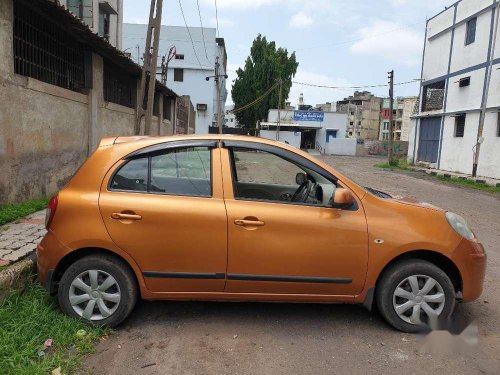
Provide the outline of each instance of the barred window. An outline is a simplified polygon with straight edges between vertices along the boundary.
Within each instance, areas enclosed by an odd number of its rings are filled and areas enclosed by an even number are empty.
[[[464,114],[460,114],[455,117],[455,137],[464,137],[465,123],[466,115]]]
[[[125,71],[108,60],[104,60],[104,67],[103,88],[105,101],[107,101],[132,108],[136,108],[137,88],[137,79],[131,77],[131,74]]]
[[[14,5],[14,70],[16,74],[33,78],[54,85],[75,91],[81,91],[85,86],[85,58],[83,45],[58,25],[37,12],[36,8],[15,0]]]

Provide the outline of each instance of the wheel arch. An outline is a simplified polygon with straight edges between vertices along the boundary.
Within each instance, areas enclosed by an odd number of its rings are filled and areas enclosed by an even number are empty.
[[[457,293],[463,291],[462,277],[458,268],[452,260],[446,256],[438,252],[430,250],[413,250],[400,254],[392,259],[383,267],[376,280],[375,287],[371,287],[363,304],[367,309],[371,310],[374,305],[375,298],[374,297],[376,289],[382,277],[387,271],[391,267],[402,260],[415,259],[425,260],[435,265],[444,271],[450,279]]]
[[[107,255],[120,260],[126,265],[133,274],[138,287],[141,289],[142,285],[142,279],[140,279],[135,269],[126,258],[115,252],[104,248],[92,247],[87,247],[85,248],[81,248],[70,252],[61,259],[53,272],[50,287],[50,293],[56,293],[58,284],[66,270],[74,263],[85,256],[94,255]]]

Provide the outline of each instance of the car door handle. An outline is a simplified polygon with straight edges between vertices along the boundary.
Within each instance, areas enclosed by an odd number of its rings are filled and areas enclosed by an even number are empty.
[[[141,220],[143,216],[135,214],[117,213],[112,213],[111,216],[112,219],[123,220]]]
[[[252,220],[237,219],[233,222],[237,225],[240,226],[256,226],[258,227],[263,226],[266,224],[262,221],[254,220]]]

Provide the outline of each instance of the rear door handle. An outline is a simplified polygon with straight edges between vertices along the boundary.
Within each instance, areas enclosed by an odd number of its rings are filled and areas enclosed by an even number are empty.
[[[258,227],[263,226],[266,224],[262,221],[254,220],[252,220],[237,219],[233,222],[237,225],[240,226],[254,226]]]
[[[123,220],[141,220],[143,216],[135,214],[117,213],[112,213],[111,216],[112,219]]]

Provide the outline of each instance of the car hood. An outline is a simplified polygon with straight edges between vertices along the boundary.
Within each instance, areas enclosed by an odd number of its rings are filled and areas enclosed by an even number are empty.
[[[400,196],[396,194],[384,192],[370,188],[365,188],[370,192],[380,198],[387,199],[391,199],[400,203],[417,207],[432,209],[439,211],[445,211],[439,207],[426,202],[422,202],[414,198],[408,197]]]

